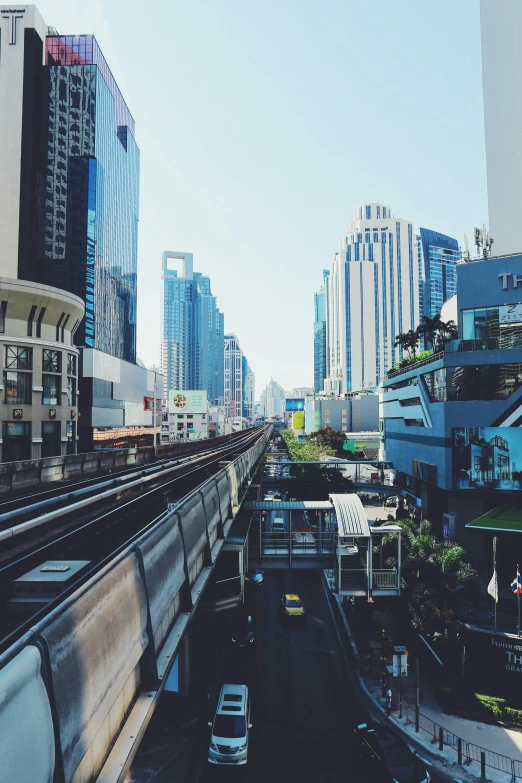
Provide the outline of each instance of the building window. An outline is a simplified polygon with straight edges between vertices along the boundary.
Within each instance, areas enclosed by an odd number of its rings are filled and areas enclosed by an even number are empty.
[[[7,369],[28,370],[32,370],[32,348],[21,347],[17,346],[6,346],[5,366]]]
[[[342,409],[341,413],[343,417],[348,415],[348,409]]]
[[[343,424],[347,424],[347,418],[343,417],[341,420],[341,421]]]
[[[15,405],[27,405],[31,404],[31,391],[32,373],[20,372],[4,371],[3,375],[4,383],[4,395],[3,400],[4,404]]]
[[[11,462],[30,459],[31,455],[31,426],[30,422],[12,422],[8,421],[2,423],[3,454],[2,452],[3,462]]]
[[[43,386],[42,404],[47,405],[61,405],[61,391],[60,387],[61,383],[61,376],[55,375],[50,375],[42,374]]]
[[[43,372],[50,372],[61,373],[61,352],[53,350],[43,349]]]
[[[177,426],[178,433],[180,431],[183,431],[184,427],[184,425],[183,423],[178,423]]]
[[[424,427],[424,421],[421,419],[404,419],[405,425],[408,426]]]
[[[366,219],[371,219],[371,206],[367,205],[365,208],[365,215]]]
[[[72,377],[67,377],[67,406],[75,406],[76,402],[75,397],[75,379]]]
[[[0,333],[5,333],[6,309],[7,311],[7,301],[4,300],[0,302]]]
[[[75,443],[76,427],[76,423],[72,421],[67,421],[66,424],[67,448],[67,454],[71,454],[75,453]]]
[[[345,425],[342,426],[342,431],[345,432],[347,431],[347,426]]]
[[[61,423],[58,421],[44,421],[42,424],[42,447],[41,454],[43,458],[48,457],[59,456],[61,453]]]
[[[189,414],[187,414],[187,419],[193,419],[193,415]]]
[[[69,354],[68,352],[67,357],[67,375],[74,376],[76,376],[76,356],[73,354]]]
[[[376,209],[376,215],[377,219],[380,219],[381,215],[380,214],[380,206],[377,206]]]
[[[457,367],[444,368],[427,373],[422,376],[425,382],[431,401],[437,402],[481,400],[500,400],[509,398],[522,384],[522,363],[501,364]]]

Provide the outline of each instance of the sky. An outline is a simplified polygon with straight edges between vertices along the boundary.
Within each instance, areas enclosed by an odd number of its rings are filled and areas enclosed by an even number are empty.
[[[329,268],[347,224],[359,203],[380,202],[389,205],[393,215],[458,238],[487,222],[487,203],[480,52],[479,0],[321,0],[157,0],[151,5],[133,0],[40,0],[37,5],[46,22],[63,34],[94,33],[136,121],[136,140],[141,151],[141,187],[138,286],[138,354],[147,366],[159,362],[162,252],[167,249],[194,253],[194,269],[210,277],[212,290],[225,317],[225,330],[236,334],[256,377],[256,399],[271,377],[288,389],[313,385],[313,294],[321,284],[322,268]]]

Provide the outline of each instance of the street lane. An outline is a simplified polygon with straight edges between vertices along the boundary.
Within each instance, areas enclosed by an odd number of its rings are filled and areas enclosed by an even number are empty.
[[[199,705],[199,726],[185,723],[192,714],[184,716],[185,728],[179,728],[170,707],[170,693],[165,695],[144,739],[126,783],[192,783],[225,782],[273,783],[295,781],[304,783],[368,783],[352,744],[353,727],[368,718],[353,689],[328,602],[322,586],[320,572],[295,569],[266,569],[264,584],[259,588],[250,587],[246,595],[245,612],[253,615],[257,639],[251,647],[239,650],[231,644],[230,613],[200,614],[192,630],[192,690]],[[212,720],[221,684],[226,683],[246,683],[250,689],[253,727],[251,731],[248,764],[242,768],[216,767],[207,763],[209,732],[206,722]],[[306,606],[307,614],[304,623],[281,617],[279,606],[283,592],[298,592]],[[430,767],[433,783],[451,782],[455,777]],[[205,692],[210,695],[206,709]]]
[[[365,716],[355,698],[346,675],[345,664],[321,582],[320,571],[284,570],[265,571],[265,585],[247,595],[247,606],[256,623],[256,640],[252,650],[236,651],[225,660],[221,669],[222,682],[244,681],[250,688],[253,726],[247,769],[239,770],[207,768],[204,780],[231,780],[235,777],[252,781],[283,781],[294,780],[326,783],[358,779],[354,774],[355,761],[351,744],[352,728]],[[297,592],[305,604],[307,613],[304,622],[294,618],[283,618],[278,607],[283,592]]]

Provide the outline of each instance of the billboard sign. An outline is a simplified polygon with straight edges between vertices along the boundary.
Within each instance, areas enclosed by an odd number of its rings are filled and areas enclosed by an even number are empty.
[[[285,410],[288,412],[304,411],[305,407],[305,402],[304,398],[286,398],[286,406]]]
[[[518,303],[516,304],[499,306],[499,320],[500,324],[518,323],[522,323],[522,303]]]
[[[304,429],[305,423],[305,415],[304,411],[297,411],[292,414],[292,429]]]
[[[187,413],[191,414],[208,412],[207,394],[207,390],[170,390],[168,396],[168,403],[169,413]]]
[[[515,427],[457,427],[452,430],[452,476],[454,489],[495,489],[520,491],[522,487],[522,429]]]

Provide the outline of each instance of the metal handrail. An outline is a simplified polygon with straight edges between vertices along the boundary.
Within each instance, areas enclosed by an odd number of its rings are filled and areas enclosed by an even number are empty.
[[[398,572],[394,569],[380,569],[372,571],[373,583],[373,588],[379,589],[396,589],[398,586]]]
[[[430,364],[443,358],[444,356],[444,351],[440,351],[433,354],[426,358],[413,363],[409,364],[404,367],[400,368],[395,368],[388,370],[387,375],[387,379],[389,379],[397,376],[411,371],[417,368],[425,365]]]
[[[431,736],[433,744],[440,740],[442,730],[442,743],[458,753],[460,743],[461,752],[466,764],[474,762],[482,763],[482,754],[484,754],[484,765],[510,775],[513,780],[522,778],[522,761],[508,757],[496,752],[468,742],[421,713],[419,713],[419,728]],[[406,717],[408,722],[415,723],[415,709],[408,705],[406,709]]]

